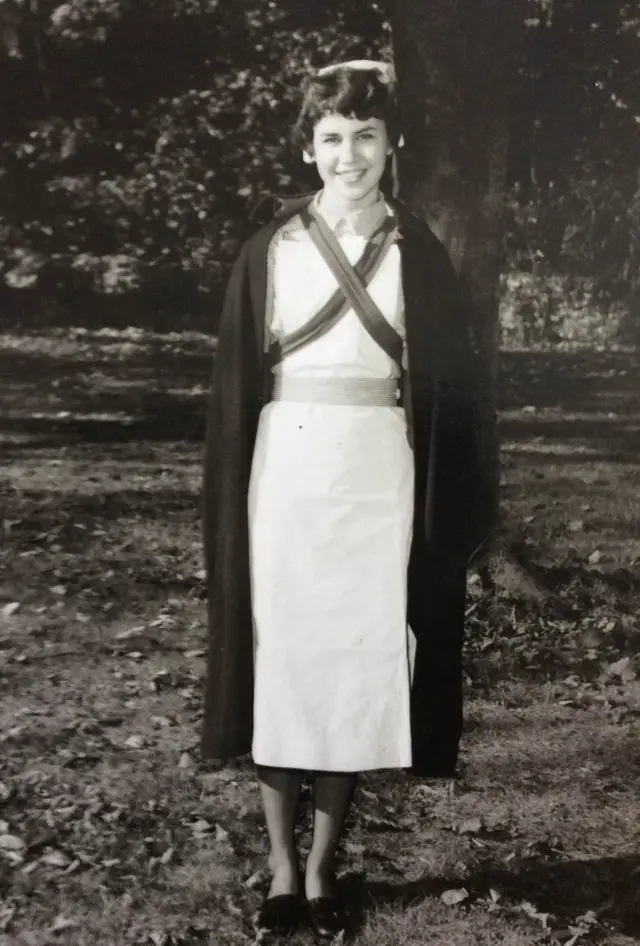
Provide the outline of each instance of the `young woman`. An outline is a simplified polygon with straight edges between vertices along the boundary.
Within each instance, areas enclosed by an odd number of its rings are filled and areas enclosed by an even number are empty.
[[[325,68],[308,79],[295,137],[305,161],[315,163],[323,187],[315,194],[282,201],[274,218],[243,246],[231,275],[221,319],[207,430],[204,497],[206,558],[209,581],[210,644],[203,745],[206,757],[229,758],[251,751],[257,768],[270,844],[271,888],[260,912],[259,924],[275,932],[290,932],[301,922],[303,893],[308,919],[318,936],[331,937],[345,925],[335,890],[335,856],[358,772],[400,767],[428,777],[454,774],[462,720],[461,653],[467,561],[485,533],[477,508],[485,490],[476,442],[477,362],[451,262],[427,226],[380,192],[380,181],[400,137],[392,71],[386,64],[360,61]],[[294,839],[295,814],[303,772],[314,773],[314,828],[301,891]]]

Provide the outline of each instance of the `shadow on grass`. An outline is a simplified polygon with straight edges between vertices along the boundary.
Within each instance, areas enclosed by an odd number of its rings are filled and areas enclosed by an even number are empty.
[[[500,434],[503,442],[526,444],[534,441],[545,446],[523,450],[519,445],[517,452],[518,457],[531,459],[532,464],[569,463],[611,463],[634,464],[640,461],[640,419],[622,422],[618,419],[614,422],[588,421],[565,418],[552,421],[519,420],[503,419],[500,424]],[[550,451],[545,455],[545,448]],[[559,444],[562,448],[558,454]]]
[[[544,450],[563,446],[562,460],[636,463],[640,454],[640,393],[637,380],[640,368],[640,352],[503,352],[500,361],[499,386],[499,407],[507,415],[502,417],[500,426],[501,440],[524,444],[536,441],[541,447],[529,450],[536,463],[558,462],[556,453],[545,454]],[[519,417],[509,416],[509,412],[521,412]],[[520,457],[523,452],[519,446],[517,453]]]
[[[17,541],[23,535],[26,541],[35,530],[55,529],[57,539],[64,542],[66,551],[78,550],[88,541],[86,532],[80,531],[83,523],[99,524],[104,520],[119,520],[128,533],[117,538],[128,549],[145,540],[145,533],[134,529],[148,520],[153,520],[159,507],[163,509],[163,515],[183,517],[186,512],[196,523],[199,513],[192,491],[173,485],[164,486],[151,482],[153,474],[149,475],[150,483],[147,489],[118,488],[112,485],[105,485],[104,478],[93,478],[89,464],[84,482],[92,490],[84,495],[63,492],[52,495],[46,488],[28,490],[29,506],[25,505],[21,520],[17,521],[11,531]],[[111,474],[111,479],[127,480],[127,471],[121,474],[114,470]]]
[[[205,426],[205,404],[156,394],[153,399],[153,406],[149,405],[144,412],[138,404],[135,408],[136,416],[130,419],[107,418],[87,419],[75,417],[63,418],[40,418],[36,417],[0,418],[0,437],[8,441],[3,444],[3,452],[8,455],[21,453],[34,448],[58,447],[78,443],[123,443],[135,444],[149,442],[155,443],[181,441],[199,443],[204,442]]]
[[[51,352],[47,353],[46,338],[37,352],[7,351],[0,353],[0,392],[2,396],[2,412],[0,416],[0,435],[9,449],[16,450],[76,443],[124,442],[200,441],[203,437],[206,395],[211,373],[212,356],[210,347],[191,338],[188,344],[178,345],[173,338],[163,341],[161,336],[142,339],[93,338],[89,343],[83,335],[74,349],[74,340],[50,339]]]
[[[500,408],[504,410],[517,410],[528,406],[537,409],[556,408],[564,412],[613,412],[639,408],[638,377],[640,366],[640,351],[599,352],[595,351],[568,352],[564,351],[528,351],[524,352],[503,352],[500,357],[499,378]]]
[[[523,902],[532,903],[540,914],[547,913],[563,926],[570,925],[590,911],[596,911],[600,922],[631,938],[640,935],[640,899],[638,879],[640,875],[640,855],[554,862],[528,859],[508,869],[487,865],[462,884],[459,878],[441,878],[427,877],[411,882],[369,882],[360,875],[347,875],[343,880],[342,894],[350,906],[355,932],[362,928],[367,914],[375,906],[407,907],[429,898],[440,897],[444,891],[465,886],[469,892],[471,902],[484,898],[491,904],[490,890],[497,890],[501,896],[499,910],[518,909]]]
[[[640,593],[640,575],[637,570],[620,564],[606,569],[592,567],[580,559],[571,560],[567,555],[563,561],[551,564],[534,561],[530,551],[522,542],[515,538],[510,547],[510,554],[512,562],[519,567],[534,581],[540,593],[537,606],[540,610],[540,602],[552,603],[559,616],[572,617],[577,603],[580,607],[586,602],[564,601],[549,598],[563,588],[573,586],[581,591],[582,596],[604,588],[622,595],[633,596]],[[640,533],[638,522],[620,519],[615,522],[616,537],[621,540],[636,538]],[[594,534],[601,530],[592,522],[590,532]],[[488,590],[496,592],[494,587]]]
[[[4,350],[0,350],[0,391],[3,408],[0,417],[0,435],[14,449],[37,445],[83,442],[199,441],[203,437],[206,394],[211,374],[212,346],[206,336],[117,331],[105,334],[98,331],[79,332],[70,327],[68,331],[52,331],[49,335],[19,334],[4,337]],[[503,411],[524,411],[519,417],[505,416],[501,423],[502,439],[525,445],[535,440],[591,450],[604,460],[618,459],[633,462],[640,453],[640,433],[638,429],[640,357],[636,352],[506,352],[501,355],[499,404]]]
[[[600,570],[596,572],[578,563],[567,563],[557,566],[527,566],[536,569],[536,574],[550,591],[573,584],[588,588],[595,580],[610,589],[622,594],[640,594],[640,573],[627,567],[622,567],[606,571]],[[629,523],[630,534],[637,535],[637,525]]]

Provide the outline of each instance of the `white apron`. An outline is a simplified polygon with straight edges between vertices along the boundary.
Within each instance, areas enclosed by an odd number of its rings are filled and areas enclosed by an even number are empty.
[[[255,659],[255,688],[253,758],[257,765],[343,772],[411,766],[409,710],[410,684],[414,645],[407,623],[407,570],[413,524],[413,455],[407,439],[404,409],[277,401],[266,404],[261,413],[253,460],[249,494],[250,553]],[[304,229],[284,227],[271,248],[271,334],[287,334],[307,322],[337,289],[334,278]],[[399,369],[371,337],[351,310],[329,332],[306,347],[287,356],[277,369],[284,376],[314,378],[393,378]],[[385,317],[403,334],[399,250],[393,244],[368,289]],[[365,237],[349,231],[338,238],[352,265],[365,248]]]

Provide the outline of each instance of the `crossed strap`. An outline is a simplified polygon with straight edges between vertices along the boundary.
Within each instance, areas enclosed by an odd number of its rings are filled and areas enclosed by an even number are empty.
[[[349,309],[353,309],[362,324],[380,347],[398,364],[402,365],[403,339],[384,316],[367,291],[367,284],[373,280],[395,238],[395,220],[389,216],[370,238],[361,257],[353,267],[348,260],[333,233],[312,204],[301,210],[300,217],[314,244],[333,273],[339,287],[318,313],[304,325],[273,343],[270,349],[273,363],[311,343],[325,334],[341,320]]]

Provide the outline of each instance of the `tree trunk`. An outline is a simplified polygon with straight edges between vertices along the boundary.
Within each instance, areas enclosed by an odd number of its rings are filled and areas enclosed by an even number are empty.
[[[449,250],[472,315],[475,340],[483,354],[486,411],[482,442],[497,481],[499,475],[496,424],[496,392],[499,284],[503,261],[503,235],[509,124],[509,95],[516,83],[518,43],[524,32],[524,0],[397,0],[392,33],[406,146],[399,155],[400,195],[416,214],[427,220]]]
[[[497,308],[498,283],[502,262],[503,220],[509,128],[510,94],[516,84],[518,41],[524,30],[523,0],[398,0],[393,29],[394,50],[405,129],[406,147],[400,157],[401,194],[415,212],[427,219],[446,245],[471,299],[493,330]]]

